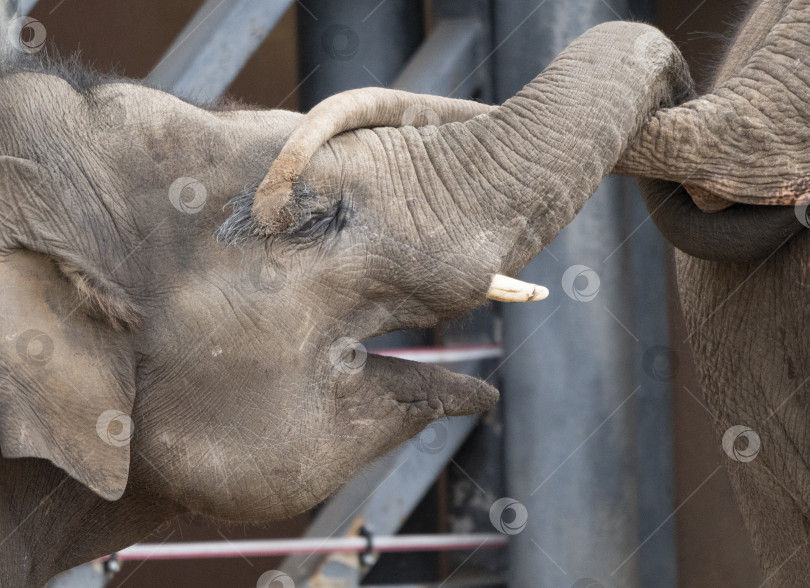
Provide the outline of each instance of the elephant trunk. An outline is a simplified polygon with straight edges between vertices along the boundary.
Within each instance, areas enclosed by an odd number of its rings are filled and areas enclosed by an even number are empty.
[[[437,135],[424,138],[425,157],[419,156],[417,146],[409,146],[418,175],[439,175],[434,185],[445,187],[454,201],[463,201],[461,208],[480,210],[492,233],[500,235],[505,252],[499,271],[509,274],[518,271],[568,224],[572,221],[606,174],[610,173],[633,138],[659,108],[674,105],[692,93],[692,83],[685,64],[676,47],[657,29],[637,23],[614,22],[596,26],[577,39],[525,88],[491,113],[460,123],[440,126]]]
[[[307,115],[304,121],[290,136],[257,189],[251,214],[259,226],[259,232],[268,235],[284,231],[295,222],[293,190],[294,185],[316,151],[334,136],[349,130],[372,127],[395,127],[440,124],[467,120],[477,115],[491,111],[494,107],[472,101],[413,94],[402,91],[371,87],[346,91],[332,96],[317,104]]]
[[[736,148],[722,144],[724,126],[738,124],[732,103],[712,95],[683,104],[695,95],[686,64],[676,47],[657,29],[637,23],[611,22],[593,28],[578,38],[518,94],[499,107],[458,100],[373,88],[346,92],[327,99],[313,109],[289,139],[255,194],[252,214],[257,233],[266,235],[284,231],[296,223],[293,186],[316,150],[336,134],[353,129],[375,126],[381,148],[391,147],[410,156],[407,162],[399,159],[392,169],[411,164],[414,182],[402,187],[404,192],[421,191],[434,208],[454,211],[459,217],[472,216],[480,231],[497,239],[498,261],[481,264],[488,272],[516,273],[574,218],[605,175],[612,172],[681,182],[703,210],[719,210],[728,206],[728,198],[741,183],[732,173],[723,178],[718,168],[704,172],[706,162],[719,155],[720,167]],[[698,257],[721,260],[762,257],[771,251],[775,237],[798,230],[788,214],[757,213],[752,225],[761,228],[776,227],[773,237],[752,246],[749,233],[734,230],[749,213],[687,214],[688,222],[674,216],[685,207],[647,200],[664,235],[676,237],[672,244]],[[705,236],[728,235],[723,244]],[[416,130],[417,125],[442,125]]]

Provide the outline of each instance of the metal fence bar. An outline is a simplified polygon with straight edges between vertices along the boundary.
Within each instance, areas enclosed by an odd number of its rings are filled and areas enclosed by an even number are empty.
[[[293,0],[207,0],[171,45],[158,64],[146,78],[147,83],[177,95],[204,101],[212,100],[222,94],[236,77],[250,57],[261,44],[291,4]]]
[[[299,91],[300,109],[307,110],[325,98],[339,92],[361,87],[390,85],[423,40],[422,2],[411,0],[355,0],[338,2],[334,0],[306,0],[298,4],[299,58],[299,76],[302,81]]]
[[[671,511],[671,457],[666,382],[652,381],[639,366],[649,345],[666,346],[667,294],[659,276],[667,276],[660,241],[651,241],[639,231],[632,233],[647,216],[633,180],[613,177],[607,178],[571,225],[521,274],[527,281],[557,278],[559,311],[543,325],[530,307],[512,306],[504,309],[505,352],[512,355],[505,367],[504,385],[509,493],[528,508],[528,525],[510,544],[510,585],[570,586],[587,577],[583,584],[632,588],[651,585],[669,588],[676,585],[674,541],[670,540],[672,528],[656,529]],[[535,76],[566,44],[595,24],[629,15],[627,0],[496,0],[496,40],[502,46],[495,55],[498,98],[507,99]],[[568,281],[569,295],[559,290],[568,269],[592,287],[598,285],[598,294],[587,302],[575,301],[575,285]]]
[[[426,41],[423,43],[393,84],[395,89],[406,89],[412,92],[464,98],[472,97],[480,86],[480,79],[474,74],[477,63],[477,56],[484,25],[476,18],[440,21]]]
[[[136,544],[117,553],[115,557],[121,561],[134,561],[176,559],[200,559],[265,557],[294,554],[313,554],[339,552],[361,553],[369,549],[379,553],[425,551],[456,551],[503,547],[507,544],[508,536],[492,533],[472,534],[408,535],[393,536],[387,535],[374,535],[371,541],[363,537],[294,538],[288,539],[226,541],[176,542],[172,543]]]

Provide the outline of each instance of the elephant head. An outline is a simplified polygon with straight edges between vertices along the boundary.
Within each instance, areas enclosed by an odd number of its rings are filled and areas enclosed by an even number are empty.
[[[318,503],[365,464],[418,432],[435,418],[486,411],[499,397],[490,384],[433,366],[366,354],[360,341],[391,330],[432,325],[483,305],[495,275],[514,275],[569,223],[659,109],[674,106],[692,95],[691,81],[676,47],[654,28],[633,23],[608,23],[583,34],[522,92],[498,107],[383,91],[365,91],[331,98],[305,116],[282,111],[206,110],[144,86],[18,68],[0,78],[0,116],[5,128],[0,180],[5,213],[0,251],[3,297],[0,403],[0,448],[4,457],[44,457],[103,498],[116,501],[130,485],[179,511],[190,510],[232,520],[268,520],[297,513]],[[541,298],[544,292],[530,288],[515,298]]]

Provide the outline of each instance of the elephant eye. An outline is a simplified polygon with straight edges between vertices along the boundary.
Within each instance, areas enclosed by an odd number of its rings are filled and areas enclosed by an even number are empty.
[[[302,224],[295,232],[296,236],[311,237],[323,233],[329,226],[335,218],[333,214],[329,213],[323,215],[314,215]]]

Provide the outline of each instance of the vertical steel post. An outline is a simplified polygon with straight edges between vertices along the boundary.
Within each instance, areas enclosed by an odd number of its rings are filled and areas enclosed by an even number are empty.
[[[355,0],[351,2],[338,2],[327,0],[310,0],[298,4],[299,49],[300,95],[301,110],[307,110],[328,96],[349,89],[370,86],[387,86],[392,83],[423,38],[423,18],[422,3],[411,0]]]
[[[504,307],[505,350],[508,359],[502,369],[506,422],[507,486],[509,495],[526,506],[528,524],[510,543],[510,586],[597,586],[630,588],[650,585],[670,587],[675,586],[674,545],[666,527],[654,531],[673,511],[668,388],[660,364],[668,359],[661,349],[667,345],[666,310],[666,268],[663,245],[656,234],[641,231],[629,236],[645,217],[634,181],[610,176],[572,224],[521,273],[524,279],[549,286],[553,295],[542,305],[516,305]],[[495,0],[495,80],[497,101],[504,101],[528,82],[567,44],[594,24],[629,16],[627,0]]]

